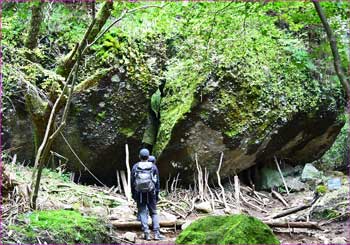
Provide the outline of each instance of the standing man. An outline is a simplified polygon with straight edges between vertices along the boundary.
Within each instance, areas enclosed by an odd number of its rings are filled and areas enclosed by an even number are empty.
[[[156,204],[159,199],[160,184],[159,177],[159,173],[156,165],[148,161],[149,155],[149,151],[146,149],[141,149],[139,154],[140,162],[134,164],[131,174],[132,192],[132,198],[137,202],[138,213],[140,216],[142,229],[144,233],[144,240],[150,240],[150,232],[148,224],[148,211],[149,211],[152,221],[154,233],[154,240],[161,240],[164,238],[160,234],[159,218],[157,212]]]

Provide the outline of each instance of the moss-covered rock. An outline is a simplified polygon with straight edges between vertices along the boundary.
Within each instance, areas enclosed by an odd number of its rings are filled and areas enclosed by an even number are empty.
[[[231,32],[226,34],[219,40],[215,40],[217,45],[210,52],[198,44],[195,51],[191,45],[187,47],[182,43],[178,47],[187,51],[171,59],[165,73],[166,82],[160,107],[160,126],[157,138],[156,153],[159,157],[161,172],[182,173],[191,180],[188,170],[196,171],[194,155],[198,155],[199,162],[212,174],[216,171],[220,157],[220,153],[225,152],[221,171],[224,177],[236,173],[260,162],[267,162],[276,155],[295,164],[310,162],[320,157],[332,144],[344,122],[343,118],[338,116],[343,112],[344,101],[340,100],[342,93],[340,84],[328,77],[318,78],[313,75],[315,68],[304,44],[275,27],[273,23],[266,22],[266,28],[273,30],[269,36],[263,31],[256,31],[256,27],[252,22],[259,22],[258,18],[249,20],[246,30],[244,41],[240,40],[222,43],[223,38],[231,39],[239,35],[240,20],[233,18],[229,24]]]
[[[176,244],[280,244],[279,240],[275,236],[270,228],[265,224],[256,218],[244,215],[234,215],[230,216],[211,216],[199,219],[193,223],[180,233],[176,240]]]
[[[17,233],[16,237],[22,237],[21,242],[30,244],[38,242],[37,237],[42,244],[43,242],[55,244],[72,244],[95,243],[108,243],[112,241],[108,236],[107,226],[104,222],[94,217],[90,217],[84,216],[77,211],[61,210],[49,210],[47,211],[37,211],[21,215],[19,219],[16,223],[8,227],[10,231]],[[15,243],[18,241],[6,241],[6,243]]]
[[[152,74],[142,53],[136,43],[127,39],[123,34],[106,36],[101,42],[101,46],[95,48],[97,57],[88,69],[92,70],[96,69],[90,77],[83,73],[80,77],[88,77],[77,85],[66,127],[64,133],[78,155],[91,171],[106,183],[115,184],[115,170],[125,168],[125,144],[129,143],[130,153],[130,163],[137,161],[137,152],[143,143],[144,135],[147,130],[147,124],[151,110],[151,97],[158,87],[158,81]],[[63,140],[58,138],[55,147],[56,151],[69,159],[70,169],[74,171],[84,170]],[[87,172],[83,173],[81,181],[89,181],[91,177]]]
[[[313,208],[311,213],[311,217],[318,220],[321,220],[334,218],[346,213],[348,209],[349,197],[349,185],[348,180],[344,179],[341,188],[334,190],[329,190],[324,186],[318,186],[316,190],[317,191],[322,194],[322,195]]]

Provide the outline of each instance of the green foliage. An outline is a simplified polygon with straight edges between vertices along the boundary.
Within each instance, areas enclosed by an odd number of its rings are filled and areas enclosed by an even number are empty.
[[[97,116],[97,120],[100,121],[104,120],[106,117],[106,111],[102,111],[98,113]]]
[[[9,5],[2,13],[2,44],[3,49],[9,48],[11,46],[16,46],[23,43],[24,40],[17,38],[26,31],[26,28],[29,24],[30,16],[29,12],[30,8],[30,3],[28,2],[14,5]]]
[[[344,118],[346,119],[341,119],[341,120],[346,122],[330,149],[324,154],[320,160],[321,163],[325,166],[329,168],[333,169],[340,166],[344,166],[345,164],[346,155],[347,149],[347,142],[349,123],[349,119]]]
[[[322,219],[326,219],[326,220],[335,218],[341,215],[338,211],[330,209],[325,209],[324,211],[319,214],[318,218]]]
[[[158,116],[159,118],[159,114],[161,99],[161,93],[159,89],[157,89],[157,90],[151,97],[151,107],[157,118]]]
[[[316,192],[321,195],[325,194],[327,191],[327,187],[324,185],[318,185],[316,188]]]
[[[274,235],[271,229],[265,224],[256,218],[244,215],[233,215],[231,216],[210,216],[197,220],[180,233],[176,240],[176,244],[281,244]]]
[[[19,233],[19,234],[23,235],[23,242],[30,243],[37,243],[36,237],[45,238],[46,242],[62,243],[66,244],[85,243],[102,243],[106,241],[107,234],[106,225],[97,218],[84,216],[80,213],[76,211],[62,210],[51,210],[47,211],[37,211],[21,215],[17,224],[10,226],[9,229]]]

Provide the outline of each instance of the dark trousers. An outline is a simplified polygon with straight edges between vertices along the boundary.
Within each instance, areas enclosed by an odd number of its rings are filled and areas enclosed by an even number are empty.
[[[160,226],[159,225],[159,216],[158,216],[156,204],[157,204],[156,196],[151,193],[142,193],[144,194],[140,194],[140,198],[137,202],[138,214],[140,216],[142,229],[143,231],[148,233],[149,232],[148,219],[148,211],[152,219],[153,229],[155,231],[159,230]]]

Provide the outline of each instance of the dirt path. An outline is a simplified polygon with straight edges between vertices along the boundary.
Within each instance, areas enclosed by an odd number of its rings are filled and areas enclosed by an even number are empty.
[[[338,244],[350,242],[350,220],[349,219],[339,222],[335,222],[322,226],[323,231],[317,230],[294,228],[295,229],[279,228],[272,228],[281,243],[298,244],[325,244],[336,243]],[[174,244],[177,236],[180,232],[180,230],[176,230],[172,228],[162,228],[162,233],[165,237],[165,240],[161,241],[154,241],[156,240],[146,241],[143,238],[143,233],[139,230],[135,229],[131,230],[118,231],[118,236],[123,236],[124,233],[128,231],[135,232],[137,236],[136,243],[139,244]],[[245,208],[243,212],[261,219],[265,221],[268,217],[278,213],[285,209],[284,205],[276,199],[270,198],[268,204],[264,208],[267,212],[266,214],[252,208],[250,209]],[[313,197],[313,192],[305,191],[301,192],[292,193],[285,198],[291,207],[298,206],[305,202],[309,202]],[[302,219],[308,210],[305,210],[288,216],[282,220],[289,221]],[[188,216],[188,220],[194,220],[198,218],[198,216],[207,216],[204,214],[194,214]],[[165,211],[171,212],[171,210],[167,209]],[[268,193],[263,193],[268,196]]]
[[[92,186],[84,186],[73,183],[57,173],[49,172],[45,172],[43,178],[42,187],[40,196],[38,200],[39,208],[43,210],[52,209],[75,209],[87,215],[98,216],[111,221],[113,217],[121,222],[126,221],[136,221],[136,204],[128,203],[123,195],[113,193],[107,188]],[[274,228],[273,230],[282,243],[316,243],[320,244],[335,243],[350,243],[350,230],[349,219],[339,222],[334,222],[324,226],[324,231],[305,229],[296,229]],[[195,209],[191,209],[191,205],[193,198],[197,194],[190,190],[177,189],[176,193],[171,193],[159,203],[159,211],[164,219],[183,219],[182,217],[186,216],[189,210],[192,210],[191,215],[186,217],[186,221],[194,220],[201,217],[209,215],[201,213]],[[244,193],[246,199],[257,207],[241,204],[242,212],[249,215],[256,217],[262,220],[268,220],[270,216],[281,212],[285,207],[281,202],[271,197],[270,193],[263,192],[264,200],[265,205],[259,205],[254,198],[249,196],[249,193]],[[123,238],[126,232],[133,232],[136,236],[136,243],[141,244],[174,244],[176,238],[180,231],[173,228],[161,228],[161,232],[165,236],[165,240],[161,241],[147,241],[143,240],[143,235],[140,228],[135,228],[124,230],[113,228],[113,235],[117,238]],[[12,184],[14,184],[20,191],[22,186],[26,186],[30,182],[31,172],[29,169],[23,166],[12,165],[12,166],[7,165],[7,172]],[[28,212],[27,202],[20,195],[19,198],[13,198],[2,206],[3,212],[8,216],[2,216],[7,220],[15,219],[19,212]],[[313,197],[313,192],[309,191],[292,193],[284,197],[291,207],[295,207],[305,203],[309,203]],[[281,219],[287,221],[304,220],[308,210],[304,210]],[[215,213],[221,215],[225,214],[223,205],[218,204]],[[229,200],[232,196],[233,190],[226,188]],[[233,210],[235,202],[231,198],[230,203]],[[260,212],[263,208],[266,212]],[[6,229],[6,222],[3,224]]]

